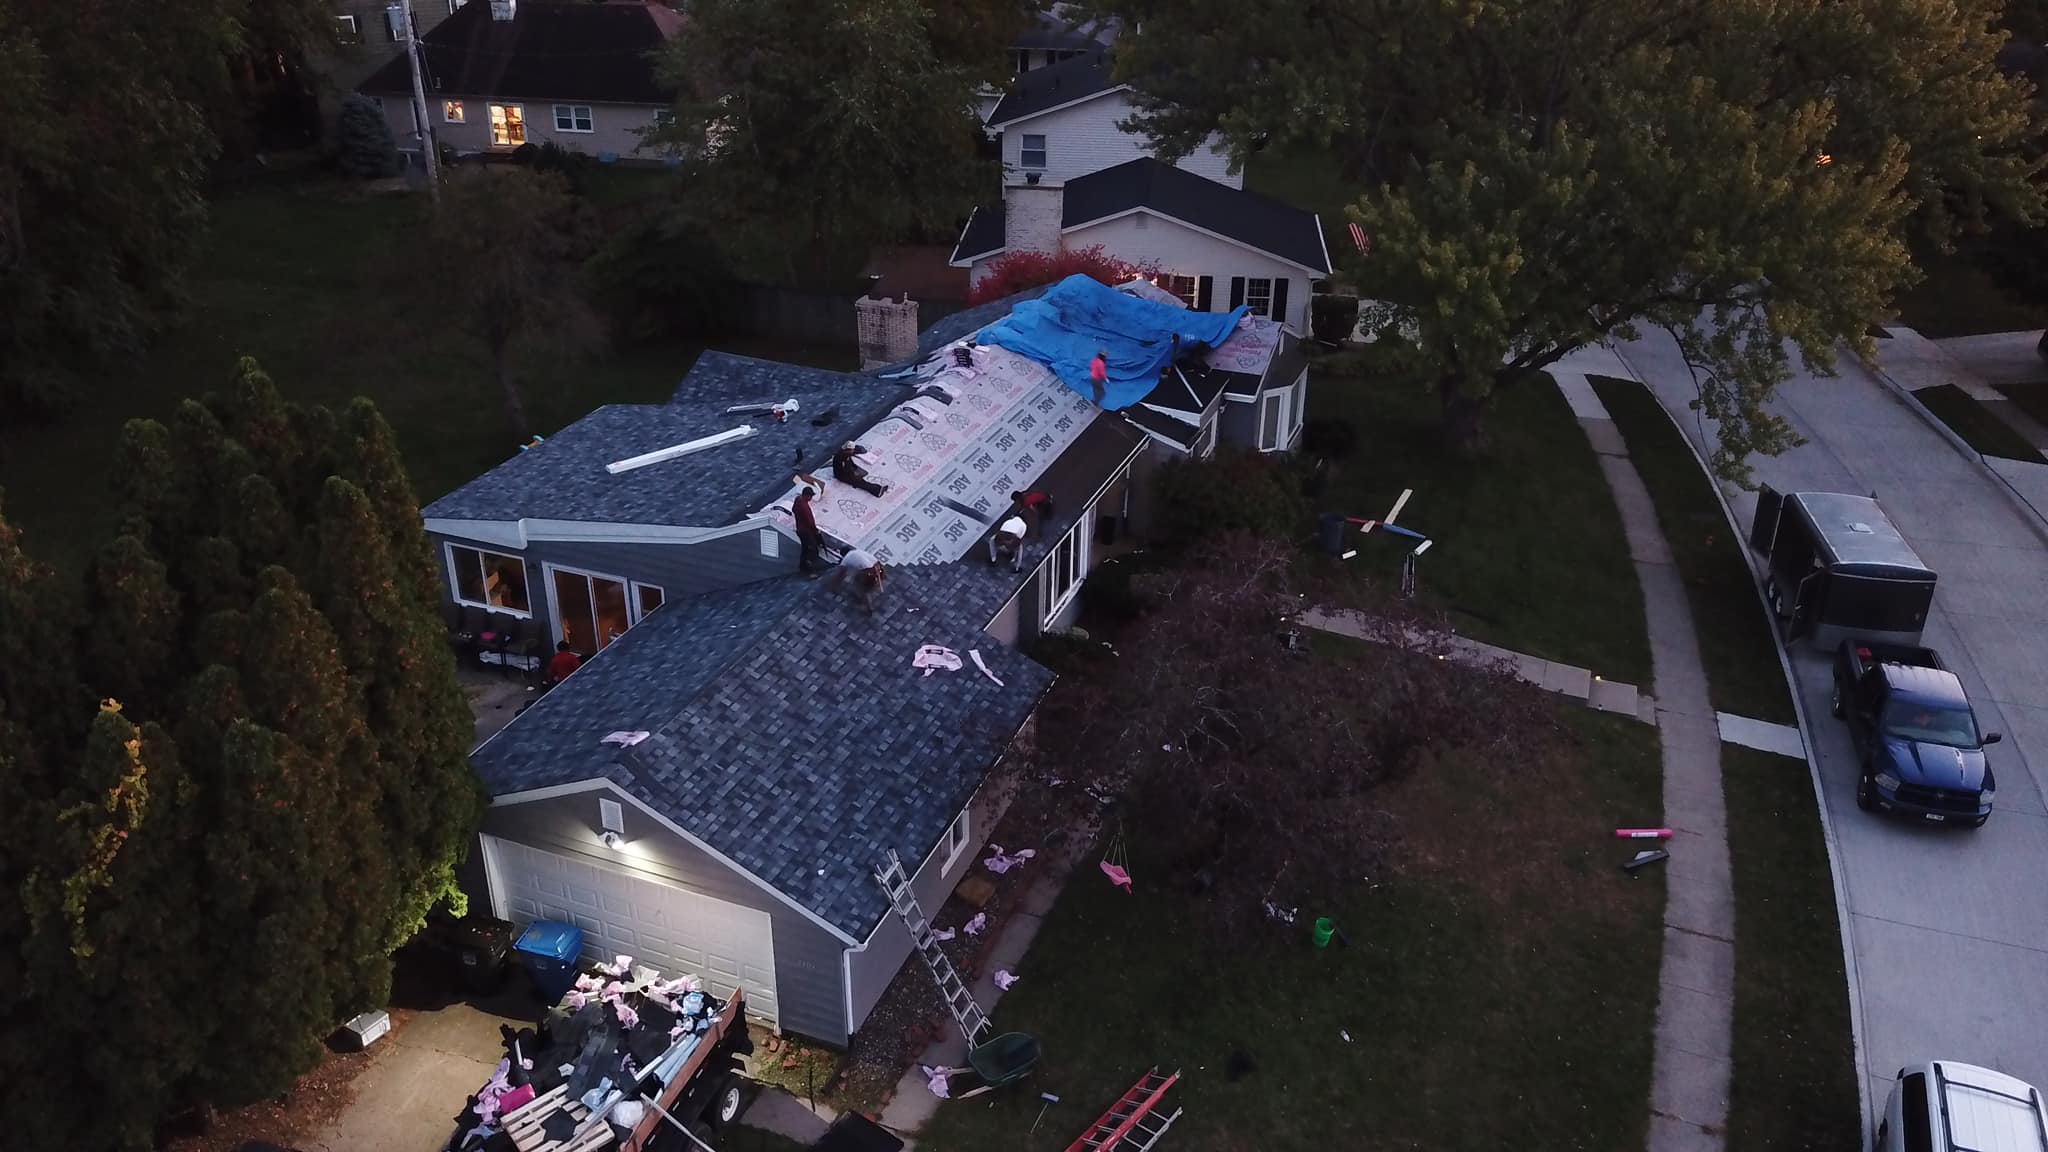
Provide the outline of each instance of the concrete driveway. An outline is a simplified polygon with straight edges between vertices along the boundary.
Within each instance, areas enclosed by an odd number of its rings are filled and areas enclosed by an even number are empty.
[[[372,1049],[375,1059],[353,1082],[354,1098],[333,1124],[300,1140],[303,1152],[441,1152],[453,1133],[455,1116],[469,1095],[489,1079],[504,1053],[498,1027],[507,1023],[516,1028],[531,1023],[535,1015],[517,994],[477,1003],[459,1002],[418,1014]]]
[[[1963,680],[1985,727],[2008,734],[1989,754],[1998,783],[1997,811],[1984,829],[1972,832],[1913,826],[1857,811],[1853,799],[1856,765],[1844,727],[1829,716],[1830,674],[1827,654],[1795,651],[1801,698],[1816,729],[1816,760],[1839,845],[1870,1102],[1880,1109],[1894,1074],[1905,1063],[1941,1057],[1986,1065],[2048,1088],[2048,777],[2048,547],[1990,478],[1861,366],[1845,357],[1838,378],[1799,376],[1782,389],[1774,406],[1810,442],[1779,457],[1755,460],[1757,478],[1780,490],[1831,490],[1875,495],[1941,581],[1925,635]],[[1685,405],[1695,393],[1673,343],[1662,332],[1617,349],[1697,441],[1708,435]],[[1746,529],[1755,496],[1729,492]]]

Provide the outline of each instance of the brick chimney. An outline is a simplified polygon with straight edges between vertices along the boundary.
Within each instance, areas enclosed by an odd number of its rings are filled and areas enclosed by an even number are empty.
[[[1005,248],[1010,252],[1029,250],[1050,253],[1059,251],[1062,246],[1063,188],[1057,184],[1024,183],[1004,188],[1005,214]]]
[[[510,22],[516,18],[517,0],[489,0],[492,17],[494,21]]]
[[[916,356],[918,343],[918,304],[906,294],[900,301],[866,295],[855,301],[858,334],[863,370],[908,361]]]

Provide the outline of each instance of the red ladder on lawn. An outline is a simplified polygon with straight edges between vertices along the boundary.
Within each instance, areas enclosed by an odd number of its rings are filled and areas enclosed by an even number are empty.
[[[1162,1115],[1156,1110],[1167,1091],[1179,1080],[1179,1071],[1162,1077],[1155,1066],[1145,1074],[1082,1136],[1067,1147],[1066,1152],[1147,1152],[1154,1147],[1182,1113],[1177,1107],[1170,1115]]]

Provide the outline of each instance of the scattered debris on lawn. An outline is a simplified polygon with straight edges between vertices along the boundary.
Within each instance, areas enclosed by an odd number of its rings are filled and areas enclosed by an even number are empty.
[[[1640,851],[1629,861],[1623,864],[1623,870],[1633,873],[1650,864],[1669,859],[1668,851],[1657,849]]]

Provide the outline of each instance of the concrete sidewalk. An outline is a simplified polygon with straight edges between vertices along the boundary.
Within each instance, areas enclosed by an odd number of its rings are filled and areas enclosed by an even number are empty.
[[[1650,1152],[1719,1152],[1723,1148],[1731,1070],[1734,975],[1734,908],[1720,763],[1721,723],[1712,705],[1685,589],[1660,529],[1653,500],[1631,462],[1617,428],[1585,377],[1586,370],[1632,378],[1619,360],[1594,366],[1568,362],[1552,372],[1593,445],[1618,506],[1644,598],[1652,657],[1658,733],[1662,751],[1665,823],[1675,831],[1666,868],[1667,893],[1651,1094]]]

